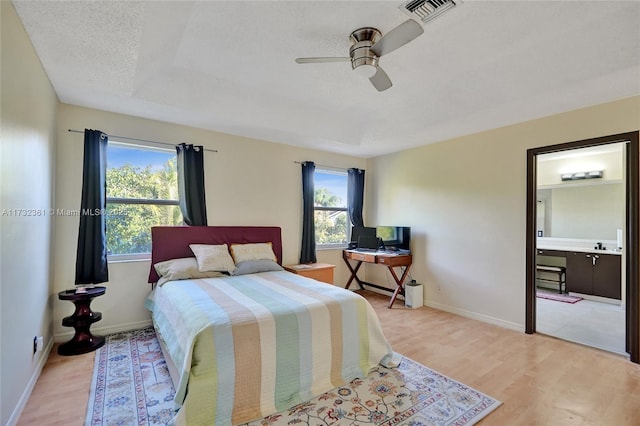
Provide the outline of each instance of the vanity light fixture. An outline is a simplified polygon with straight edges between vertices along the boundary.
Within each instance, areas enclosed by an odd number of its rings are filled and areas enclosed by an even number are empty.
[[[581,172],[569,173],[565,173],[561,174],[561,181],[579,180],[586,179],[601,178],[603,177],[603,173],[602,169],[597,171]]]

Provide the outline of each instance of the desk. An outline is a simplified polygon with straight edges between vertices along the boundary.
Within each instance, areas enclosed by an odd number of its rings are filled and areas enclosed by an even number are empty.
[[[363,263],[377,264],[386,266],[390,272],[396,284],[396,288],[393,292],[388,308],[391,308],[397,297],[400,294],[404,295],[404,289],[403,284],[412,263],[412,256],[409,254],[401,254],[382,252],[368,252],[353,250],[343,250],[343,259],[351,273],[351,275],[344,289],[349,288],[355,278],[361,289],[364,289],[363,284],[389,291],[392,290],[370,283],[364,282],[358,278],[357,273]],[[394,267],[405,267],[400,277],[395,272]],[[350,260],[356,261],[355,268],[351,265]]]

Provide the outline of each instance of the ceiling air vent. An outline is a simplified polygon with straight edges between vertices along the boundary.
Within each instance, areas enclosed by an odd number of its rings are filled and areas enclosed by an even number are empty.
[[[410,0],[400,6],[400,9],[412,17],[419,19],[425,23],[437,17],[446,11],[451,9],[458,4],[462,3],[461,0]]]

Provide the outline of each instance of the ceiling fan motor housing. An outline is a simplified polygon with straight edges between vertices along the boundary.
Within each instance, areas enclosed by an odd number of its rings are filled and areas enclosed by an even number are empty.
[[[349,52],[351,59],[352,69],[355,69],[364,65],[369,65],[363,68],[368,68],[367,73],[372,69],[374,73],[378,63],[378,57],[370,49],[381,37],[380,31],[375,28],[369,27],[364,27],[353,31],[350,36],[350,40],[354,43],[350,48]]]
[[[378,65],[379,58],[405,45],[423,33],[422,26],[411,18],[387,32],[384,38],[378,29],[371,27],[362,27],[357,29],[350,34],[351,46],[349,50],[349,57],[320,57],[296,58],[295,62],[300,64],[315,63],[321,63],[351,61],[352,69],[358,74],[369,79],[373,86],[379,91],[384,91],[393,86],[388,74]]]

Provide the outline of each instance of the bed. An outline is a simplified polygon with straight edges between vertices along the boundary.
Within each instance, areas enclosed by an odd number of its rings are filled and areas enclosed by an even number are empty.
[[[357,378],[365,377],[376,365],[396,366],[398,361],[383,333],[376,314],[365,299],[352,292],[285,271],[281,268],[282,256],[281,230],[277,227],[152,227],[152,265],[149,276],[149,283],[156,283],[145,304],[152,314],[153,324],[165,354],[176,390],[175,400],[177,412],[172,424],[183,425],[236,425],[267,416],[305,401]],[[231,255],[233,272],[208,271],[212,276],[201,276],[198,271],[181,275],[166,271],[165,265],[177,262],[204,265],[213,259],[202,255],[204,249],[216,252],[213,269],[229,266],[225,248]]]

